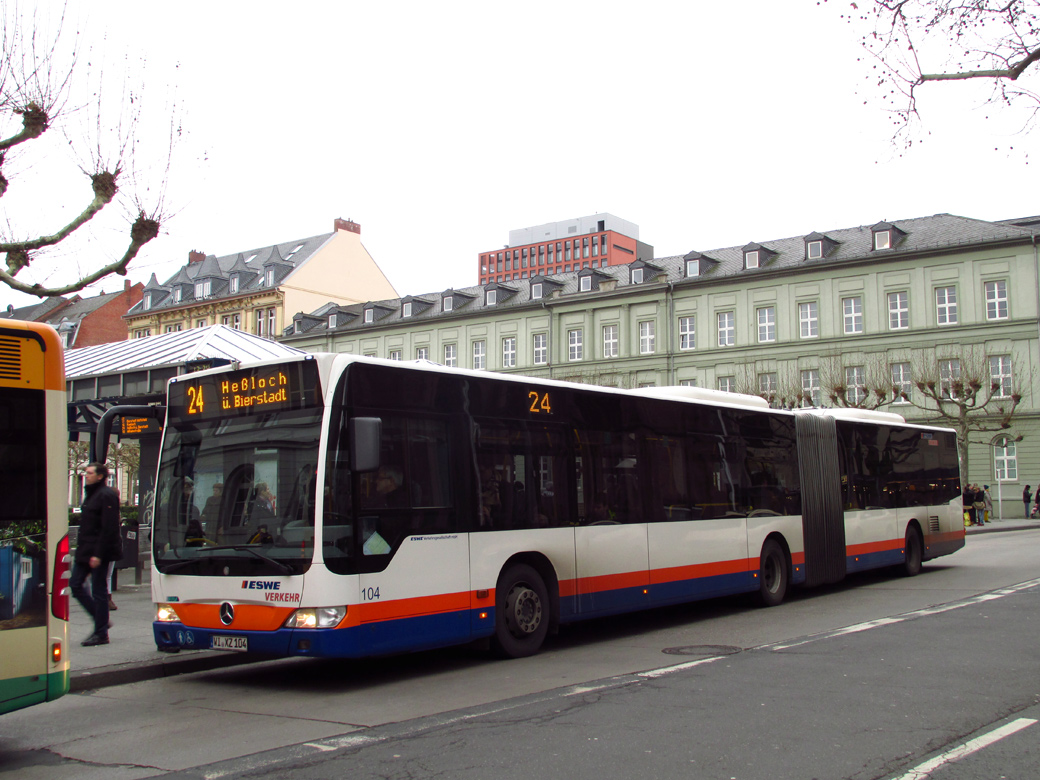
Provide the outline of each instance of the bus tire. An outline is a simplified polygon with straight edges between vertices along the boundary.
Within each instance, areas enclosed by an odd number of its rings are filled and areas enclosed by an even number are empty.
[[[789,569],[786,556],[782,547],[775,539],[767,539],[761,551],[759,573],[759,600],[762,605],[768,607],[778,606],[784,599],[787,590],[789,578]]]
[[[919,574],[922,568],[923,556],[923,542],[919,531],[914,525],[907,528],[905,539],[905,559],[902,567],[902,571],[905,576],[911,577]]]
[[[500,577],[496,591],[496,607],[494,645],[497,654],[504,657],[517,658],[533,655],[539,651],[548,632],[550,617],[550,607],[548,591],[541,576],[533,567],[525,564],[516,564],[508,568]]]

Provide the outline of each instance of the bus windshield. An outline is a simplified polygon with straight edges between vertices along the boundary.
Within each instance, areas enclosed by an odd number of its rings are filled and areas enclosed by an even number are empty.
[[[217,576],[244,576],[303,573],[313,557],[315,480],[321,416],[321,407],[280,411],[240,417],[220,417],[196,420],[174,419],[166,428],[157,481],[153,534],[154,560],[163,573]]]

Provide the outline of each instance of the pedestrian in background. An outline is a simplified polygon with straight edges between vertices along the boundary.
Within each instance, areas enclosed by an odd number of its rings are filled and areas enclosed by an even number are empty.
[[[91,462],[85,469],[85,496],[81,508],[79,532],[71,577],[69,583],[72,594],[94,620],[94,632],[80,644],[87,647],[109,643],[109,596],[107,588],[108,563],[121,557],[121,543],[119,533],[118,495],[105,484],[109,471],[103,463]],[[84,585],[89,575],[90,581],[89,593]]]
[[[1023,491],[1023,495],[1022,496],[1025,508],[1024,511],[1024,517],[1028,519],[1030,515],[1030,507],[1032,498],[1031,487],[1030,485],[1026,485]]]
[[[993,503],[988,484],[983,486],[984,496],[984,503],[985,507],[984,514],[984,522],[988,523],[993,521],[992,520]]]

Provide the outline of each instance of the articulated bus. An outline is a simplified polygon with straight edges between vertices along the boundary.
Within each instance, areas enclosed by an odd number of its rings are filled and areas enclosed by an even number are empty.
[[[925,560],[952,553],[965,544],[956,440],[952,430],[908,424],[899,415],[853,411],[777,411],[758,398],[685,387],[623,390],[345,355],[311,355],[287,361],[233,366],[177,377],[169,386],[154,508],[153,561],[154,638],[160,650],[210,648],[295,656],[361,657],[488,640],[505,657],[537,653],[548,632],[568,622],[729,594],[758,593],[767,606],[781,603],[789,587],[839,582],[849,572],[891,566],[913,576]]]
[[[0,473],[4,483],[0,496],[0,714],[60,697],[69,691],[69,662],[67,657],[69,606],[67,583],[71,567],[68,535],[67,480],[67,418],[63,352],[57,333],[47,325],[0,319]]]

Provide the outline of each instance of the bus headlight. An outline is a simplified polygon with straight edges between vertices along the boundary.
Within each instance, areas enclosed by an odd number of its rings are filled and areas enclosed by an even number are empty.
[[[295,610],[286,622],[284,627],[291,628],[331,628],[337,626],[345,617],[347,613],[347,607],[305,608]]]
[[[179,617],[173,608],[170,604],[161,603],[157,604],[156,617],[156,622],[166,622],[168,623],[181,622]]]

